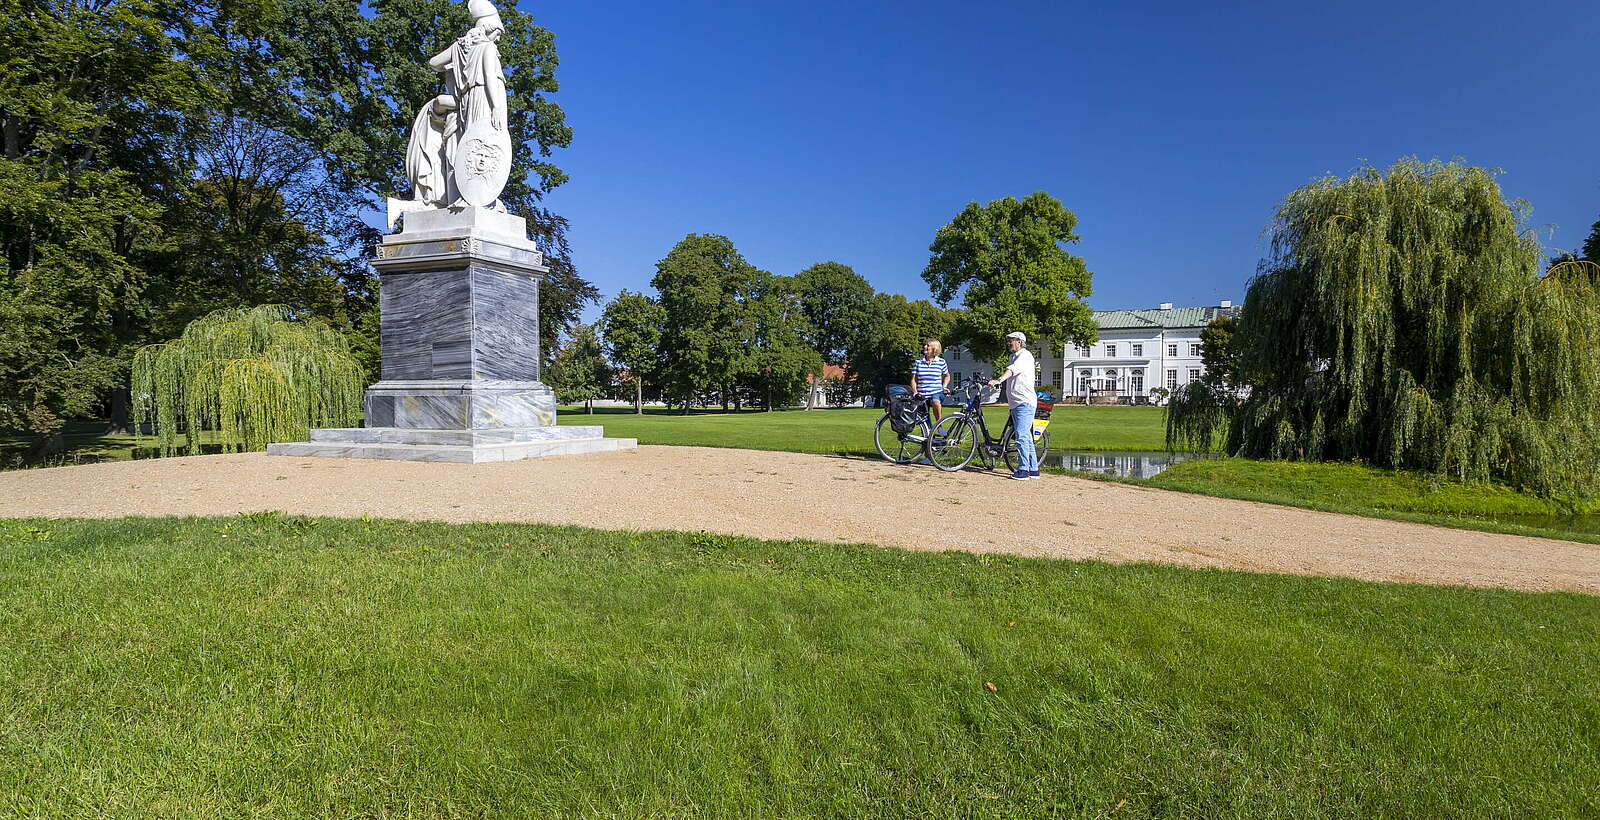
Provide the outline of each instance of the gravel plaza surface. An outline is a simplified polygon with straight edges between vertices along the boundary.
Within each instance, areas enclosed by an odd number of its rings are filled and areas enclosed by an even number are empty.
[[[1187,494],[1057,475],[1026,482],[1010,481],[1002,471],[946,474],[924,466],[898,466],[872,459],[714,448],[643,446],[636,450],[475,465],[270,456],[258,453],[143,460],[0,473],[0,517],[210,516],[269,510],[304,516],[373,517],[450,522],[534,522],[611,529],[704,531],[762,538],[875,544],[914,550],[1006,553],[1034,557],[1165,563],[1194,567],[1345,577],[1377,581],[1600,593],[1600,547],[1565,541],[1452,529]]]

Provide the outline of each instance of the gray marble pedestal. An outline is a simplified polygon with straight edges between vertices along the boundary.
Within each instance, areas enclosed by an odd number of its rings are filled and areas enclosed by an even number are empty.
[[[471,463],[631,448],[635,439],[604,439],[601,427],[556,427],[554,391],[539,381],[538,286],[547,269],[536,246],[527,239],[524,219],[479,208],[409,212],[402,232],[385,237],[373,263],[380,273],[382,380],[366,391],[364,428],[313,430],[310,442],[269,444],[268,454],[465,462]]]

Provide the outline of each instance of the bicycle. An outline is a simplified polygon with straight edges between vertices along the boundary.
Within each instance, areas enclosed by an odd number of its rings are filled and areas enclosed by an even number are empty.
[[[976,377],[959,387],[967,399],[960,410],[942,419],[934,429],[927,448],[928,459],[941,471],[957,471],[967,466],[976,456],[984,469],[991,470],[1003,461],[1010,472],[1015,472],[1021,462],[1014,432],[1014,423],[1009,415],[999,437],[991,436],[979,399],[988,383]],[[1041,393],[1038,411],[1046,425],[1034,424],[1034,443],[1036,458],[1041,463],[1049,445],[1048,418],[1054,405]]]
[[[932,426],[929,414],[929,402],[926,398],[911,396],[909,388],[899,385],[889,387],[888,394],[889,404],[875,426],[874,441],[880,455],[894,464],[907,464],[927,455],[927,443],[932,433]],[[894,418],[896,403],[902,403],[914,400],[919,403],[911,419],[901,419],[905,429],[896,432]]]

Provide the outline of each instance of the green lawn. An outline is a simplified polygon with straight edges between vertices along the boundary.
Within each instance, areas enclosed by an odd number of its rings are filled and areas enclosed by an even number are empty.
[[[638,417],[630,409],[600,408],[593,415],[571,408],[563,408],[558,423],[565,425],[601,424],[609,437],[637,438],[642,444],[736,447],[818,453],[875,453],[872,429],[884,411],[876,409],[832,409],[680,415],[657,410]],[[1161,450],[1165,447],[1165,409],[1148,407],[1057,406],[1052,417],[1050,429],[1052,449]],[[984,411],[992,433],[998,436],[1007,418],[1004,407],[990,407]]]
[[[760,541],[702,534],[600,532],[573,528],[295,519],[262,514],[222,519],[0,522],[0,814],[48,817],[317,816],[452,817],[607,816],[1388,817],[1593,816],[1600,810],[1600,597],[1363,583],[1340,580]]]
[[[63,432],[68,452],[51,459],[48,466],[95,463],[105,461],[131,460],[134,447],[157,446],[154,436],[110,436],[104,435],[109,423],[105,420],[70,420]],[[28,445],[29,437],[0,430],[0,469],[18,467]]]
[[[605,427],[607,436],[635,438],[646,444],[736,447],[816,453],[874,454],[873,427],[883,411],[874,409],[787,410],[772,413],[701,411],[687,417],[653,408],[644,416],[634,416],[631,409],[605,407],[590,415],[574,408],[562,408],[558,424],[597,424]],[[1051,428],[1054,449],[1163,450],[1165,411],[1159,408],[1063,407],[1056,409]],[[135,447],[155,447],[153,436],[104,436],[105,420],[81,420],[70,423],[66,431],[68,454],[51,460],[51,466],[131,459]],[[16,465],[27,443],[23,436],[0,434],[0,469]],[[993,407],[986,410],[994,434],[998,435],[1005,421],[1005,409]]]

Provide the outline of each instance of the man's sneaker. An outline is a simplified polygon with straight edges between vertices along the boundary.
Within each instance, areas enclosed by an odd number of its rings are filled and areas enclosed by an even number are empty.
[[[1036,470],[1034,471],[1030,471],[1029,478],[1036,479],[1040,478],[1040,472]]]
[[[1030,472],[1019,470],[1008,476],[1012,479],[1017,480],[1026,480],[1031,477]]]

